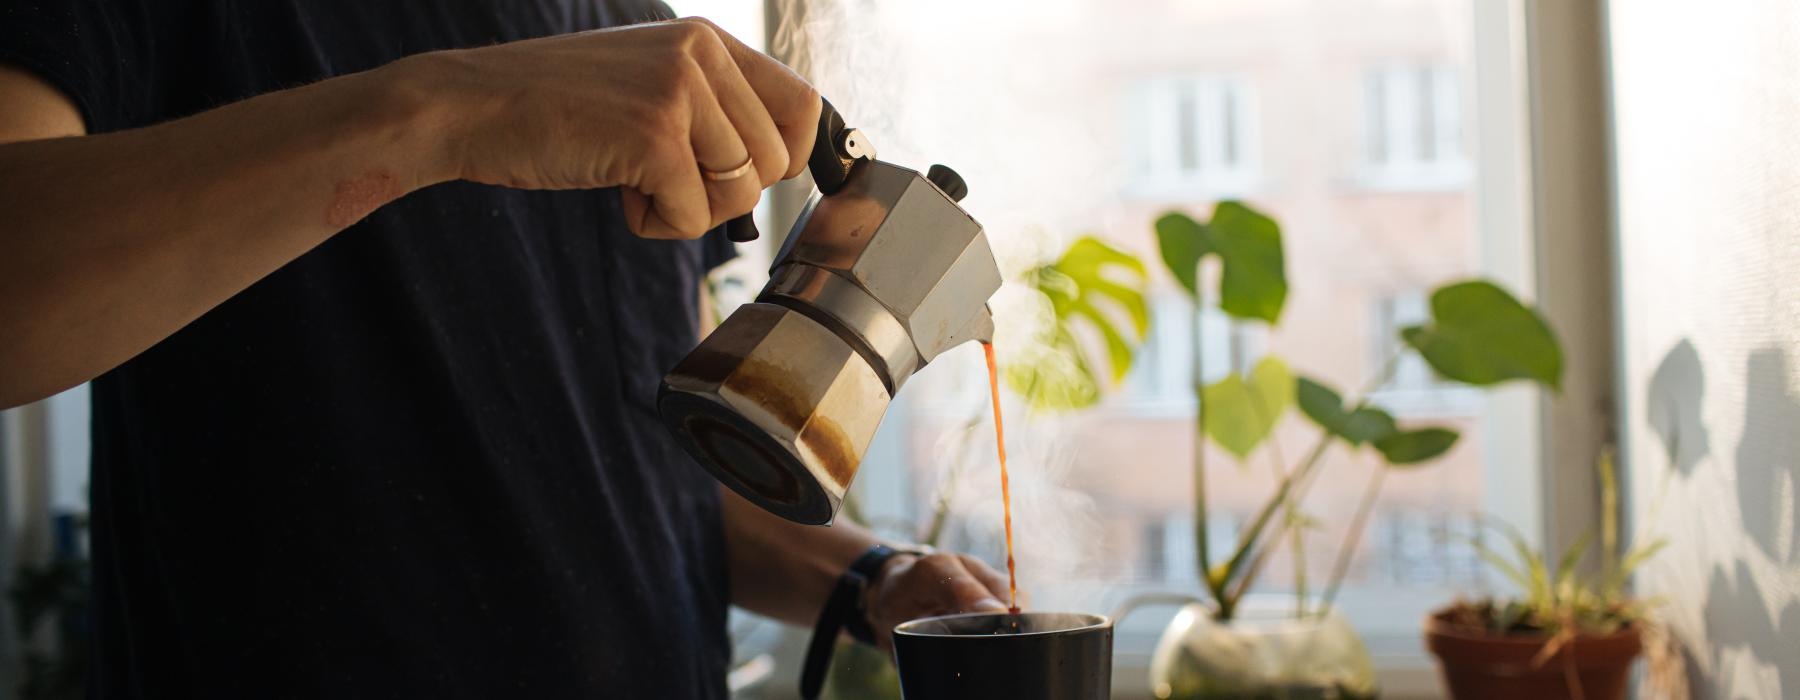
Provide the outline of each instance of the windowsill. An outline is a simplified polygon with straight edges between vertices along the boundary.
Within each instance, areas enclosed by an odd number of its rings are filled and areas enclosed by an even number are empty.
[[[1434,165],[1399,168],[1386,168],[1367,166],[1357,171],[1350,179],[1349,186],[1356,190],[1375,193],[1449,193],[1466,191],[1473,180],[1473,168],[1467,161]]]

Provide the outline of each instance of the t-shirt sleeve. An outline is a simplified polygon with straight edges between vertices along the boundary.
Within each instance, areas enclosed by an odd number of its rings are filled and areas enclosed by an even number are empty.
[[[150,52],[151,34],[143,6],[123,0],[0,0],[0,62],[33,72],[65,93],[78,106],[90,134],[141,126],[151,111],[152,87],[150,77],[154,64]]]

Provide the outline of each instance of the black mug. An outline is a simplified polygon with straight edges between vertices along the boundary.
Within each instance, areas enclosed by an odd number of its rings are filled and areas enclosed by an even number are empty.
[[[1050,700],[1107,700],[1110,696],[1113,627],[1110,618],[1088,614],[1031,612],[1018,614],[983,613],[942,616],[905,622],[894,629],[893,640],[903,697],[912,700],[1027,698]]]

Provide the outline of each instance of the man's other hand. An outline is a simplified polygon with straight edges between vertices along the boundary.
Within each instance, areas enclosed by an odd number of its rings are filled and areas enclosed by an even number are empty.
[[[868,591],[867,610],[878,645],[891,650],[891,631],[897,624],[924,617],[962,613],[1007,611],[1008,577],[970,555],[935,553],[923,557],[905,554],[897,555],[888,561]]]

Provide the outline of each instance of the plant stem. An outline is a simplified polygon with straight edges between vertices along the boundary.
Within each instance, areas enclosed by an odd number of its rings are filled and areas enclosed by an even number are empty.
[[[1206,483],[1206,443],[1204,390],[1205,384],[1203,330],[1205,304],[1203,293],[1198,291],[1203,285],[1196,285],[1194,299],[1194,327],[1191,357],[1193,373],[1193,390],[1195,401],[1195,431],[1193,453],[1193,471],[1195,514],[1195,532],[1198,574],[1201,582],[1212,595],[1219,608],[1220,619],[1230,620],[1230,611],[1225,599],[1223,581],[1216,581],[1212,575],[1209,535],[1209,517]],[[1196,263],[1195,280],[1203,279],[1204,269],[1203,263]]]
[[[1600,528],[1602,541],[1600,557],[1602,568],[1602,583],[1610,588],[1616,580],[1616,568],[1619,562],[1617,510],[1618,506],[1618,491],[1613,453],[1611,446],[1603,446],[1599,458],[1598,472],[1601,483],[1602,509]],[[1617,590],[1605,590],[1608,595],[1617,594]]]
[[[1321,439],[1316,443],[1300,466],[1285,477],[1279,486],[1276,493],[1262,508],[1252,522],[1251,526],[1240,538],[1220,578],[1222,584],[1228,583],[1243,566],[1267,526],[1275,511],[1286,502],[1296,483],[1312,470],[1329,447],[1332,434],[1328,431],[1322,431]],[[1248,580],[1238,587],[1238,592],[1228,600],[1221,600],[1221,611],[1235,608],[1236,599],[1248,588]],[[1254,579],[1247,572],[1246,579]]]
[[[1318,611],[1322,615],[1329,611],[1345,577],[1356,546],[1361,540],[1366,524],[1381,491],[1388,469],[1385,464],[1378,464],[1360,501],[1344,543],[1337,555]]]
[[[1402,354],[1400,350],[1396,350],[1384,361],[1380,370],[1359,393],[1360,397],[1348,412],[1352,414],[1368,406],[1367,396],[1391,380]],[[1297,501],[1303,501],[1315,480],[1311,478],[1319,453],[1315,452],[1300,469],[1294,476],[1298,482],[1295,493],[1290,497]],[[1330,429],[1323,429],[1320,446],[1327,445],[1334,435]],[[1334,596],[1336,586],[1342,584],[1335,573],[1331,584]],[[1355,540],[1346,541],[1346,547],[1339,552],[1339,559],[1343,557],[1345,552]],[[1339,565],[1334,561],[1334,568]],[[1378,483],[1374,488],[1380,488]],[[1329,602],[1328,597],[1324,602]]]
[[[1262,569],[1273,556],[1278,547],[1274,546],[1266,546],[1259,549],[1247,567],[1243,576],[1238,579],[1236,586],[1232,589],[1230,599],[1233,610],[1248,591]],[[1278,531],[1274,537],[1278,538],[1282,533]]]
[[[1286,527],[1290,536],[1294,559],[1294,575],[1295,617],[1304,616],[1308,591],[1308,579],[1305,546],[1305,529],[1298,503],[1294,498],[1287,498],[1285,502]],[[1278,480],[1286,479],[1287,475],[1282,465],[1285,461],[1281,456],[1278,439],[1271,437],[1269,444],[1273,473]],[[1252,403],[1260,405],[1260,398],[1255,398]]]
[[[1294,555],[1294,571],[1295,614],[1298,618],[1304,614],[1308,588],[1304,529],[1298,503],[1294,498],[1284,499],[1284,513]],[[1267,441],[1273,475],[1282,481],[1288,477],[1282,465],[1286,462],[1282,455],[1278,437],[1272,434]],[[1258,394],[1252,392],[1250,404],[1258,422],[1271,419],[1271,411]]]

